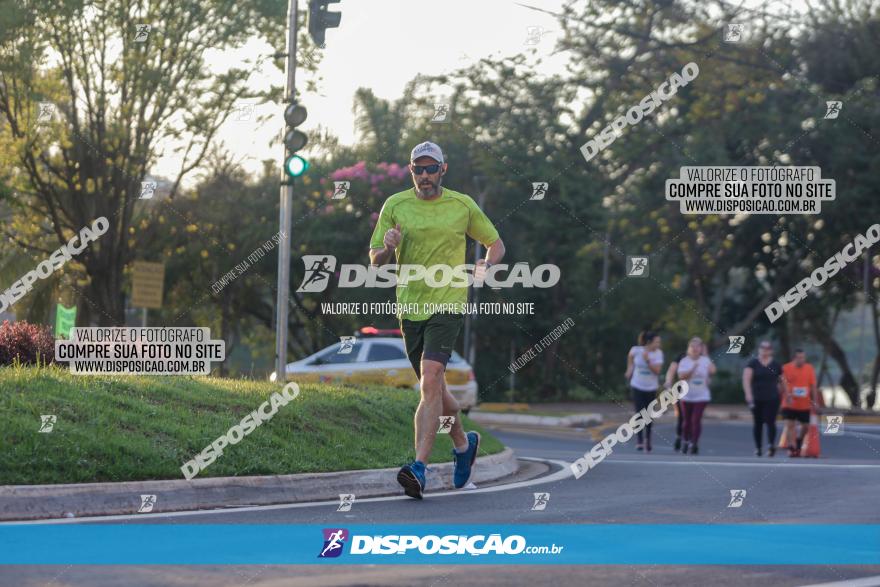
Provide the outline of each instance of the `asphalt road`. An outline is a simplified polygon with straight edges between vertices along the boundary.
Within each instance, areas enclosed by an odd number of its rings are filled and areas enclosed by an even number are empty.
[[[503,485],[445,495],[429,495],[421,502],[403,497],[358,500],[350,512],[337,512],[334,504],[275,506],[189,515],[163,514],[114,518],[115,523],[194,524],[202,523],[343,524],[398,524],[429,523],[498,524],[693,523],[880,524],[880,425],[849,425],[842,437],[822,436],[822,459],[791,459],[779,453],[773,458],[752,456],[751,427],[745,423],[706,421],[699,456],[683,456],[672,451],[673,430],[669,422],[655,427],[655,448],[651,454],[637,453],[633,442],[615,448],[614,454],[580,479],[543,480],[557,467],[531,463],[526,470],[542,474],[508,489]],[[320,585],[529,585],[549,583],[556,585],[767,585],[814,585],[874,577],[852,585],[880,585],[880,566],[680,566],[671,561],[669,565],[547,566],[321,566],[8,567],[0,570],[0,585],[104,586],[179,585],[241,586]],[[495,434],[522,457],[571,462],[616,426],[613,422],[601,428],[553,433],[542,430],[496,429]],[[547,509],[533,512],[535,491],[550,493]],[[731,489],[747,490],[742,507],[729,509]]]

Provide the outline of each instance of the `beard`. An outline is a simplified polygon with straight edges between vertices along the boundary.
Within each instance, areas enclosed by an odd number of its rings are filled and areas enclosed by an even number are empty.
[[[440,191],[440,180],[435,182],[430,180],[424,180],[416,182],[415,186],[417,195],[422,198],[429,198],[437,196]]]

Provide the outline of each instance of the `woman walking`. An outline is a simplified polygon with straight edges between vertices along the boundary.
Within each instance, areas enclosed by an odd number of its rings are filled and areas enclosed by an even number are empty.
[[[703,412],[711,399],[709,384],[709,378],[716,373],[716,367],[709,357],[704,354],[704,343],[699,337],[694,337],[689,342],[687,353],[681,360],[678,367],[678,379],[688,382],[688,391],[681,401],[683,413],[683,430],[684,442],[682,446],[682,454],[698,455],[698,445],[701,434]]]
[[[758,348],[758,356],[751,359],[744,370],[742,383],[746,402],[752,411],[753,419],[753,435],[756,448],[755,456],[762,456],[762,429],[766,426],[768,445],[768,456],[772,457],[775,453],[775,444],[777,431],[776,420],[785,383],[782,377],[782,367],[773,357],[773,347],[769,341],[762,341]]]
[[[628,353],[627,362],[627,368],[625,376],[631,387],[634,406],[636,413],[645,408],[656,398],[656,393],[659,387],[658,375],[662,369],[663,359],[663,353],[660,349],[661,339],[656,332],[646,331],[639,334],[637,346],[633,346]],[[649,423],[645,429],[645,436],[646,442],[643,443],[643,434],[641,430],[637,434],[637,450],[651,452],[652,448],[651,435],[653,424]]]
[[[674,451],[680,451],[682,443],[683,417],[683,412],[680,401],[674,404],[674,410],[676,417],[676,424],[675,428],[676,436],[674,443]],[[686,353],[680,353],[669,365],[665,378],[665,388],[670,389],[677,379],[678,366],[680,362],[686,355]]]

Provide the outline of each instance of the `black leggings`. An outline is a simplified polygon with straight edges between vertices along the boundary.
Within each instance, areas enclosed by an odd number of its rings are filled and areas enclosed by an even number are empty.
[[[656,399],[656,391],[644,391],[633,387],[631,388],[635,410],[637,412],[648,407],[651,402]],[[645,428],[645,434],[649,442],[651,437],[652,424],[649,422]],[[637,434],[637,442],[642,444],[643,438],[643,434],[641,430]]]
[[[780,404],[779,398],[773,400],[756,400],[752,409],[753,419],[753,435],[756,448],[761,450],[762,442],[762,426],[766,426],[767,430],[768,446],[774,446],[775,444],[777,431],[776,420]]]

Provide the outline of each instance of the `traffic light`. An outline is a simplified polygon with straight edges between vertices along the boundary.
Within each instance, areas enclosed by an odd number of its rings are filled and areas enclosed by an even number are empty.
[[[301,156],[295,154],[290,156],[286,159],[284,168],[287,175],[293,178],[298,177],[304,173],[309,167],[308,162]]]
[[[309,21],[308,23],[309,33],[315,43],[320,47],[324,47],[325,41],[325,33],[326,29],[339,27],[341,19],[341,13],[328,11],[328,5],[339,2],[341,0],[310,0],[309,5]]]
[[[300,130],[296,128],[306,120],[307,116],[307,111],[302,105],[295,103],[290,103],[286,108],[284,114],[285,121],[288,128],[284,136],[283,142],[286,148],[287,156],[284,165],[284,171],[290,177],[297,177],[303,174],[309,167],[308,162],[296,152],[302,149],[307,143],[307,136]]]

